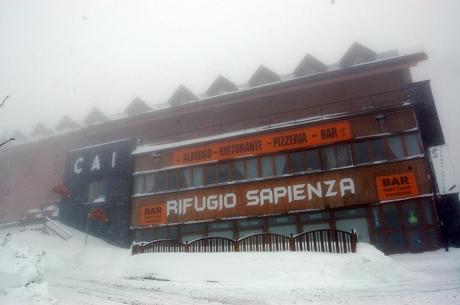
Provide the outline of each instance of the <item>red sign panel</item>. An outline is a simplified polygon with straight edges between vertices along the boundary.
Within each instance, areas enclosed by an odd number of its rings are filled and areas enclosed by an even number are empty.
[[[185,165],[211,161],[217,161],[246,156],[252,156],[256,155],[296,149],[332,143],[351,139],[351,130],[348,121],[337,122],[308,127],[298,128],[258,135],[243,137],[233,140],[223,141],[215,143],[185,148],[174,151],[172,161],[173,165]]]
[[[417,196],[418,194],[415,175],[411,172],[404,173],[395,175],[381,176],[376,177],[376,181],[378,193],[379,200],[386,200],[402,198]]]

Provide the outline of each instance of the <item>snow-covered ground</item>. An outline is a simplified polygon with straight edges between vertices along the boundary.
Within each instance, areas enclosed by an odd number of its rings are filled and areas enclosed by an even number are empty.
[[[90,236],[88,246],[84,248],[84,234],[69,228],[73,235],[72,240],[66,241],[28,227],[0,229],[0,304],[99,304],[128,304],[132,305],[163,304],[371,304],[441,304],[445,305],[460,304],[460,249],[452,249],[447,253],[441,250],[427,253],[386,256],[367,244],[359,244],[357,254],[330,254],[291,252],[277,253],[145,254],[130,256],[129,250],[114,247]]]

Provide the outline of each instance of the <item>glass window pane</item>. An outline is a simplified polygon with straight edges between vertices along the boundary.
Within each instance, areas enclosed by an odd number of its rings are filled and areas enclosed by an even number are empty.
[[[294,216],[283,216],[279,217],[274,217],[268,218],[268,224],[271,225],[280,225],[293,224],[295,223],[295,219]]]
[[[240,160],[238,161],[233,162],[232,175],[232,180],[236,181],[239,180],[243,180],[244,178],[244,161]]]
[[[417,134],[408,134],[404,136],[405,143],[408,156],[418,155],[422,154],[422,151]]]
[[[135,241],[140,242],[138,241],[143,241],[142,238],[142,230],[135,230]]]
[[[290,234],[294,234],[293,235],[297,234],[297,229],[296,225],[280,225],[278,226],[269,226],[268,231],[269,233],[278,234],[286,236],[290,236]]]
[[[248,236],[256,234],[260,234],[264,232],[263,231],[262,229],[254,229],[252,230],[240,230],[238,233],[238,238],[241,239]]]
[[[192,186],[191,182],[192,178],[192,172],[191,168],[184,168],[186,169],[181,169],[179,173],[180,177],[180,187],[183,188],[187,188]]]
[[[430,230],[426,231],[427,240],[432,248],[437,248],[439,245],[438,232],[435,230]]]
[[[424,199],[422,202],[422,207],[425,218],[425,224],[429,224],[429,225],[433,224],[433,211],[432,204],[431,200],[427,199]]]
[[[262,227],[262,220],[260,219],[252,219],[248,220],[239,220],[237,221],[237,225],[239,229],[244,229],[258,227]]]
[[[370,144],[372,152],[372,157],[373,161],[377,161],[386,160],[386,156],[384,147],[384,143],[383,139],[377,139],[370,141]]]
[[[197,167],[193,168],[193,186],[195,187],[202,186],[203,184],[203,168],[201,167]]]
[[[169,230],[168,238],[174,240],[178,240],[178,232],[179,227],[177,226],[171,226],[170,225]]]
[[[330,213],[328,212],[314,212],[316,213],[312,213],[304,214],[300,215],[300,219],[302,222],[307,221],[311,222],[315,221],[328,220],[330,217]]]
[[[384,206],[384,212],[385,226],[388,228],[397,228],[401,227],[401,224],[398,210],[394,205],[390,204]]]
[[[168,227],[159,227],[155,229],[156,231],[156,239],[168,239]]]
[[[423,248],[423,241],[421,232],[417,230],[418,231],[408,231],[408,235],[409,247],[411,250],[422,250]]]
[[[325,223],[318,223],[302,225],[304,226],[302,228],[303,232],[308,232],[317,230],[330,229],[330,224],[327,222],[323,222]]]
[[[145,229],[144,237],[144,241],[152,241],[153,239],[153,230],[151,229],[147,229],[146,231]]]
[[[366,209],[362,208],[358,208],[360,209],[353,209],[339,210],[335,211],[335,217],[338,218],[356,217],[361,216],[366,216]]]
[[[185,225],[181,226],[181,234],[196,233],[204,232],[204,224],[191,224],[189,225]]]
[[[170,170],[168,174],[168,189],[170,190],[174,190],[178,188],[177,179],[177,170]]]
[[[258,172],[257,159],[249,159],[247,160],[246,161],[246,171],[247,179],[249,179],[258,178],[259,176]]]
[[[400,137],[399,136],[395,136],[387,138],[390,156],[390,159],[399,159],[404,157],[404,153]]]
[[[182,235],[181,240],[182,243],[191,242],[197,239],[204,237],[203,233],[197,233],[195,234],[190,234]]]
[[[307,169],[310,170],[319,170],[320,168],[320,162],[319,158],[318,149],[312,149],[314,150],[309,150],[304,153],[306,153],[307,165]]]
[[[228,182],[230,179],[230,163],[221,163],[223,164],[219,164],[218,181],[219,183]]]
[[[418,214],[416,203],[412,201],[408,202],[405,202],[402,207],[404,225],[409,226],[415,226],[420,224],[420,218]]]
[[[229,230],[225,231],[212,231],[208,232],[208,237],[222,237],[230,239],[234,239],[233,235],[234,235],[232,230]]]
[[[328,146],[330,147],[325,147],[321,149],[322,163],[323,161],[323,168],[326,169],[336,168],[337,166],[337,160],[335,155],[335,151],[333,146]]]
[[[344,144],[342,145],[338,145],[335,147],[336,151],[337,161],[337,166],[339,167],[343,167],[347,166],[352,165],[352,161],[351,154],[350,145],[348,144]]]
[[[226,222],[222,222],[210,223],[208,226],[208,231],[219,231],[232,230],[233,226],[233,223],[228,221]]]
[[[280,175],[287,174],[288,172],[287,160],[287,156],[286,154],[282,154],[280,155],[276,155],[275,158],[275,163],[276,175]]]
[[[136,176],[135,179],[135,194],[139,194],[144,193],[144,189],[143,191],[144,185],[144,177],[142,176]]]
[[[101,202],[105,201],[106,195],[106,181],[104,180],[100,180],[98,181],[92,182],[88,187],[87,191],[88,201],[89,202]]]
[[[153,174],[150,174],[145,176],[145,193],[152,193],[153,191]]]
[[[304,152],[296,152],[290,154],[291,167],[291,171],[292,173],[301,172],[306,170],[306,163],[304,157],[305,156]]]
[[[358,142],[353,144],[353,150],[356,164],[367,163],[371,161],[369,154],[368,145],[368,143],[366,142]]]
[[[216,164],[212,164],[214,165],[209,165],[205,167],[206,171],[206,178],[205,185],[215,184],[216,182],[217,167]]]
[[[379,209],[380,208],[374,207],[372,208],[371,209],[371,221],[374,228],[376,228],[376,229],[381,227],[381,223]]]
[[[161,191],[165,191],[167,188],[167,181],[168,183],[167,176],[167,172],[165,171],[163,172],[159,172],[155,175],[156,191],[160,192]]]
[[[266,177],[273,176],[273,170],[272,157],[270,156],[266,157],[264,157],[260,159],[261,161],[262,177]]]
[[[385,250],[385,246],[383,233],[376,231],[374,237],[375,235],[375,247],[380,250],[383,251]]]
[[[405,250],[405,245],[403,236],[402,232],[390,232],[392,233],[388,233],[388,238],[390,251],[396,252],[400,252]]]

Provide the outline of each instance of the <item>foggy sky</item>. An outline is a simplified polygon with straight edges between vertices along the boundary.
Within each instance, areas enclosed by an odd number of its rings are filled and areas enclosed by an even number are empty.
[[[37,1],[0,0],[0,97],[10,96],[4,108],[0,110],[0,135],[7,135],[17,128],[28,135],[39,121],[53,129],[65,114],[80,123],[94,105],[108,115],[122,112],[134,97],[138,96],[151,105],[165,102],[179,85],[183,84],[197,94],[204,92],[220,73],[237,84],[245,83],[261,63],[279,74],[290,74],[303,57],[309,53],[328,64],[337,62],[351,44],[358,41],[378,52],[422,45],[430,59],[412,70],[415,81],[430,79],[438,110],[452,155],[460,155],[460,142],[458,138],[460,101],[460,1],[394,0],[380,1],[358,0],[315,0],[226,0],[102,1],[98,0],[80,1],[45,0]],[[456,172],[460,174],[460,162],[456,162]]]

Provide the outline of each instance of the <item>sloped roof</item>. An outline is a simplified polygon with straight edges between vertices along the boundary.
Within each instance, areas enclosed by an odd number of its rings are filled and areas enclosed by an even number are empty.
[[[88,115],[84,121],[85,124],[89,126],[92,125],[109,121],[109,118],[105,115],[96,107],[94,107]]]
[[[340,60],[339,63],[340,67],[345,68],[353,66],[362,63],[377,60],[377,53],[370,49],[357,42],[354,42]]]
[[[15,139],[17,141],[21,141],[26,140],[29,138],[19,130],[15,129],[11,137]]]
[[[214,80],[214,81],[211,85],[206,91],[206,96],[213,96],[228,92],[236,91],[238,89],[236,85],[232,82],[226,78],[220,75]]]
[[[180,85],[173,94],[168,101],[168,102],[171,106],[175,106],[183,104],[188,102],[197,100],[197,98],[189,89],[182,85]]]
[[[277,74],[271,70],[262,65],[261,65],[251,77],[248,82],[249,87],[253,87],[265,84],[276,82],[281,80],[281,77]]]
[[[138,97],[137,97],[133,99],[133,100],[125,110],[124,113],[128,115],[134,115],[138,114],[152,110],[152,108],[144,101]]]
[[[307,54],[298,65],[292,74],[296,77],[300,77],[306,75],[314,74],[319,73],[326,72],[328,68],[326,64],[309,54]]]
[[[80,127],[80,125],[66,115],[67,116],[64,116],[58,124],[55,129],[58,131],[67,130],[65,129],[69,130],[76,129]]]
[[[42,123],[38,123],[34,129],[31,134],[31,137],[35,137],[48,136],[53,134],[53,131],[48,128]]]

